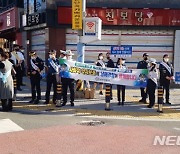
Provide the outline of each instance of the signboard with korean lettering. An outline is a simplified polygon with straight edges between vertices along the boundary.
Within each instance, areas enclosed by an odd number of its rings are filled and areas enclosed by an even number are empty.
[[[82,0],[72,0],[72,29],[77,30],[81,30],[82,28]]]
[[[27,26],[32,26],[40,24],[45,23],[46,18],[45,20],[46,13],[36,13],[32,14],[28,14],[26,17],[27,22],[26,20],[26,27]],[[23,25],[24,27],[25,25],[25,24]],[[24,18],[25,20],[25,17]]]
[[[86,11],[86,17],[98,17],[102,19],[103,25],[126,25],[145,26],[180,26],[180,10],[176,9],[122,9],[92,8],[87,8]],[[58,23],[61,24],[71,24],[72,12],[71,14],[72,10],[70,7],[58,7]]]
[[[180,84],[180,72],[175,72],[175,82],[179,84]]]
[[[122,46],[111,46],[111,53],[112,55],[116,55],[116,57],[131,57],[132,55],[132,46],[120,45]]]
[[[3,31],[9,29],[18,27],[18,19],[16,19],[17,15],[17,8],[12,8],[0,14],[0,31]]]

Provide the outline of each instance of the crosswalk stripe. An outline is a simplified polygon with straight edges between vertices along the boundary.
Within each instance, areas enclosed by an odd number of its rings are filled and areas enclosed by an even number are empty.
[[[23,131],[24,129],[19,126],[15,123],[9,119],[1,119],[0,122],[0,133],[5,133],[19,131]]]

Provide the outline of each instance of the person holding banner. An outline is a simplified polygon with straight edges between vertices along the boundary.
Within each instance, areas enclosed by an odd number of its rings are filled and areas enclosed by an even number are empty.
[[[117,93],[118,101],[118,105],[124,105],[125,99],[125,86],[123,85],[117,85]],[[123,73],[123,70],[126,70],[125,61],[125,59],[123,58],[118,58],[118,60],[116,66],[118,68],[122,70]]]
[[[161,62],[159,67],[160,73],[160,86],[163,86],[163,90],[166,91],[166,102],[164,103],[171,105],[170,101],[169,103],[170,87],[170,82],[174,79],[173,74],[173,69],[172,65],[169,62],[169,57],[166,53],[163,57],[163,61]]]
[[[36,52],[33,52],[33,51],[29,53],[30,59],[28,71],[28,75],[30,76],[31,88],[32,100],[28,103],[31,103],[38,104],[41,99],[41,91],[40,84],[41,76],[41,72],[44,68],[44,64],[43,60],[38,57]],[[37,99],[36,96],[36,92],[37,94]]]
[[[139,62],[138,61],[137,69],[147,69],[149,55],[146,53],[144,53],[143,56],[143,60]],[[146,89],[144,88],[140,88],[141,91],[141,95],[142,99],[138,101],[141,102],[146,103],[147,93],[147,87]]]
[[[56,50],[50,50],[49,53],[49,58],[47,59],[45,67],[46,67],[47,71],[47,79],[46,77],[47,82],[46,97],[45,95],[46,99],[47,100],[43,103],[45,104],[49,104],[49,100],[50,96],[51,87],[53,84],[53,92],[54,90],[53,99],[53,103],[56,104],[57,90],[57,82],[56,77],[59,73],[59,61],[56,57]]]
[[[111,68],[115,68],[114,62],[111,58],[109,53],[107,51],[106,55],[107,61],[108,59],[106,67]],[[113,99],[112,92],[112,84],[110,85],[111,89],[110,88],[111,101]]]
[[[99,53],[97,62],[95,63],[97,67],[98,66],[103,67],[104,69],[105,65],[105,64],[103,60],[103,53]],[[102,93],[103,89],[103,83],[99,83],[100,85],[100,90],[99,94],[102,95],[103,95],[103,91]],[[94,86],[95,91],[96,89],[97,83],[95,81]]]
[[[157,85],[158,75],[158,71],[156,67],[156,59],[152,58],[151,57],[148,68],[149,71],[148,76],[147,87],[149,90],[148,89],[149,101],[149,105],[146,107],[151,108],[154,106],[155,102],[155,92]]]
[[[62,85],[63,93],[63,102],[62,106],[65,106],[67,102],[67,90],[69,86],[70,94],[70,100],[71,106],[74,106],[74,96],[75,98],[74,92],[75,94],[74,89],[74,81],[75,83],[74,79],[70,78],[67,78],[63,76],[61,76]],[[69,61],[72,61],[72,57],[74,54],[70,51],[72,50],[66,50],[66,52],[64,54],[66,55],[66,59]]]

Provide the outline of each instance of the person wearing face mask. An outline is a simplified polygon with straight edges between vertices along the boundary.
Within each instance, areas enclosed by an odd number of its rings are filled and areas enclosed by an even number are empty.
[[[164,103],[171,105],[170,101],[169,103],[170,87],[170,82],[174,79],[173,74],[173,68],[171,64],[169,62],[169,57],[166,53],[163,57],[163,61],[161,62],[159,66],[160,76],[160,86],[163,86],[163,90],[166,91],[166,102]]]
[[[98,66],[99,66],[103,68],[105,67],[105,64],[103,60],[103,53],[99,53],[97,62],[95,63],[97,67]],[[99,83],[100,87],[100,90],[99,95],[103,95],[103,91],[102,93],[103,89],[103,83]],[[95,81],[94,86],[95,91],[96,89],[97,83]]]
[[[111,68],[115,68],[113,60],[111,58],[109,53],[106,53],[106,57],[108,61],[107,60],[107,64],[106,67]],[[112,92],[112,85],[109,86],[111,87],[110,91],[111,101],[113,99]]]
[[[21,87],[22,83],[23,71],[22,62],[24,61],[24,57],[22,53],[20,51],[19,45],[14,45],[14,49],[11,53],[12,57],[11,55],[11,59],[15,62],[13,62],[14,64],[15,70],[17,73],[16,72],[17,85],[17,89],[18,91],[22,91]]]
[[[149,71],[148,75],[147,88],[151,90],[148,90],[149,100],[149,105],[146,107],[151,108],[154,106],[155,102],[155,92],[157,85],[158,75],[158,71],[156,67],[156,59],[152,58],[151,57],[148,69]]]
[[[71,106],[74,106],[74,96],[75,98],[74,91],[74,81],[75,83],[74,79],[69,78],[61,77],[62,84],[63,96],[63,101],[62,106],[65,106],[67,102],[67,90],[69,86],[70,96],[70,100]],[[66,59],[69,61],[72,61],[73,60],[72,57],[74,54],[70,51],[72,50],[66,50],[66,52],[64,54],[66,55]]]
[[[31,103],[38,104],[41,99],[41,91],[40,84],[41,76],[41,72],[44,68],[44,64],[43,60],[38,57],[36,52],[33,51],[29,53],[30,59],[28,71],[29,77],[30,75],[31,88],[32,100],[28,103]],[[37,96],[36,98],[36,94],[37,92]]]
[[[11,111],[13,107],[12,101],[14,94],[14,88],[12,74],[14,72],[13,68],[13,64],[8,60],[9,56],[7,52],[5,52],[1,47],[0,50],[0,98],[2,105],[2,110],[5,111]]]
[[[147,69],[148,64],[148,60],[149,56],[147,53],[144,53],[143,56],[143,60],[138,62],[137,69]],[[141,95],[142,99],[138,101],[141,102],[146,103],[147,93],[147,87],[146,89],[144,88],[140,88],[141,91]]]
[[[50,50],[49,53],[49,58],[47,59],[45,67],[46,67],[47,76],[46,81],[47,79],[47,85],[46,94],[45,98],[46,96],[46,102],[45,100],[44,104],[49,104],[49,100],[50,96],[51,87],[53,84],[53,92],[54,90],[53,99],[53,103],[56,104],[57,94],[57,81],[56,77],[59,73],[59,61],[56,57],[56,50]]]
[[[19,46],[19,50],[20,48],[19,53],[20,51],[24,58],[24,59],[23,59],[21,64],[22,70],[22,75],[20,83],[21,83],[21,86],[25,86],[25,84],[23,82],[23,76],[27,75],[26,74],[26,64],[25,60],[24,50],[23,46]]]
[[[122,105],[123,107],[125,100],[125,86],[123,85],[117,85],[117,93],[118,101],[118,105]],[[125,59],[123,58],[118,58],[118,60],[116,66],[118,68],[122,70],[122,71],[127,69],[125,65]]]

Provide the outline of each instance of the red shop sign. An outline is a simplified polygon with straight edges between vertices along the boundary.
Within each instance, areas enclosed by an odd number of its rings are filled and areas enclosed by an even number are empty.
[[[180,10],[176,9],[117,9],[97,8],[88,8],[86,9],[87,15],[87,17],[99,17],[103,20],[103,25],[125,25],[144,26],[180,26]],[[71,24],[72,22],[72,9],[68,7],[58,7],[58,23],[61,24]]]
[[[3,31],[9,29],[18,27],[18,23],[17,12],[17,8],[13,8],[11,9],[6,11],[0,14],[0,31]]]

